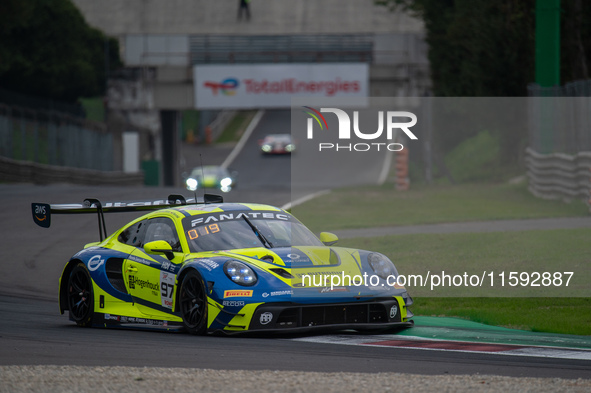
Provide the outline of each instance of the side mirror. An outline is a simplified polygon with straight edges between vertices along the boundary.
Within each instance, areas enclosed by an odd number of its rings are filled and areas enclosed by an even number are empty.
[[[174,255],[172,249],[169,243],[163,240],[157,240],[155,241],[149,242],[144,245],[144,250],[149,254],[158,255],[163,254],[170,260],[174,259]]]
[[[327,232],[323,232],[321,233],[320,234],[320,238],[321,242],[327,246],[329,246],[333,245],[338,242],[338,238],[335,234]]]

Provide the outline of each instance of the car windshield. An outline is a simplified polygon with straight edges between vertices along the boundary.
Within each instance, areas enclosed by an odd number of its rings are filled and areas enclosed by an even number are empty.
[[[200,167],[193,169],[190,176],[194,178],[200,178],[204,175],[205,177],[209,177],[213,176],[218,177],[223,177],[227,176],[227,174],[222,167],[209,167],[207,166],[202,168]]]
[[[183,222],[184,230],[191,252],[211,251],[261,247],[322,246],[323,244],[302,224],[290,215],[280,211],[234,211],[199,215],[185,218]]]

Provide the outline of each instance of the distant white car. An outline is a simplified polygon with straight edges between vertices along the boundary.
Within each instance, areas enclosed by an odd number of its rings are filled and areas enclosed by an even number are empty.
[[[205,166],[194,168],[186,178],[185,181],[186,188],[191,191],[194,191],[198,189],[217,189],[223,192],[229,192],[237,183],[237,173],[235,172],[230,173],[227,169],[220,166]]]
[[[267,135],[264,139],[260,141],[260,147],[263,154],[290,154],[294,152],[296,148],[295,144],[290,134],[270,134],[272,135]]]

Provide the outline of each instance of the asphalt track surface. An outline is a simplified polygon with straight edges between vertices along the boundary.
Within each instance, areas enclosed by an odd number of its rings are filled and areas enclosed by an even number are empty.
[[[183,189],[106,187],[81,187],[65,185],[40,186],[2,184],[0,188],[0,221],[2,240],[0,255],[4,270],[0,278],[0,365],[64,365],[210,368],[224,370],[276,370],[338,372],[398,372],[429,375],[448,374],[480,374],[512,376],[576,378],[591,378],[591,361],[521,356],[515,357],[491,354],[445,351],[425,351],[403,348],[329,344],[294,340],[290,337],[270,338],[193,336],[186,334],[131,330],[77,328],[65,315],[59,314],[56,296],[58,278],[66,261],[86,243],[97,240],[97,224],[95,215],[55,216],[50,230],[35,226],[31,218],[31,202],[66,203],[82,201],[85,197],[96,197],[104,201],[161,199],[170,193],[185,193]],[[291,192],[275,182],[275,190],[257,173],[257,179],[240,186],[232,198],[269,203],[279,205],[289,201]],[[234,162],[242,169],[241,182],[249,180],[247,168],[254,163],[283,174],[290,163],[282,157],[262,157],[252,154],[257,139],[268,130],[256,130],[244,151]],[[111,232],[132,218],[134,214],[122,213],[107,216],[107,232]]]

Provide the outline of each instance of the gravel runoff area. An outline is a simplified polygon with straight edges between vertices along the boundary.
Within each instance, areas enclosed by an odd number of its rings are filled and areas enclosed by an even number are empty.
[[[1,366],[0,371],[0,392],[125,392],[160,393],[168,391],[179,392],[299,392],[393,392],[403,390],[407,392],[524,392],[591,392],[591,380],[587,379],[572,380],[556,378],[525,378],[479,375],[418,375],[394,373],[330,373],[275,371],[214,370],[206,369],[113,367],[49,366]]]

